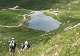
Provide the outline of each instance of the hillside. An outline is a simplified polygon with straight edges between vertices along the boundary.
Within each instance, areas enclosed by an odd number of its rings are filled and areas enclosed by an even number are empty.
[[[74,1],[76,0],[47,0],[49,1],[43,0],[0,0],[0,56],[9,56],[8,47],[8,41],[11,37],[15,37],[16,38],[17,46],[16,51],[14,56],[80,56],[80,10],[79,5],[80,7],[80,1],[78,0]],[[42,11],[47,15],[52,17],[61,22],[61,26],[56,30],[49,32],[48,33],[36,30],[30,29],[25,27],[25,25],[22,25],[19,27],[2,27],[5,26],[16,26],[23,22],[24,17],[21,15],[27,14],[26,18],[29,19],[28,15],[32,12],[35,11]],[[19,53],[20,49],[20,46],[19,46],[22,41],[25,41],[26,40],[30,43],[31,47],[27,50],[23,51],[25,52]],[[16,10],[17,9],[9,9],[15,7],[16,5],[20,7]],[[58,15],[56,15],[55,16],[54,11],[58,11]],[[22,23],[24,24],[24,22]]]

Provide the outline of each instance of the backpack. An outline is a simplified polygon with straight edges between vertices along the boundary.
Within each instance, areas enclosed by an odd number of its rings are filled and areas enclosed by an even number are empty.
[[[23,50],[25,46],[24,43],[21,43],[21,47]]]
[[[9,47],[14,48],[16,47],[16,43],[13,41],[11,41],[9,45]]]
[[[30,48],[30,44],[28,44],[27,47]]]

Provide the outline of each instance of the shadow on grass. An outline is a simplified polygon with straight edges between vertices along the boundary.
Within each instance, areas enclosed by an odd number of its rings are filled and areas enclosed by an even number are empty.
[[[68,1],[60,0],[0,0],[0,8],[4,8],[15,7],[13,6],[18,5],[23,8],[31,10],[45,10],[47,9],[60,7],[63,6],[59,4],[63,4],[63,5],[68,3],[72,1],[73,0],[66,0]]]

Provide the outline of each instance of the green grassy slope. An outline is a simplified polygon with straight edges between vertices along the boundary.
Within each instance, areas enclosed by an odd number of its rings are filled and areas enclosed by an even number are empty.
[[[21,20],[22,18],[22,17],[18,15],[18,13],[7,11],[1,11],[0,14],[0,24],[3,25],[11,25],[9,24],[13,25],[17,24],[15,23]]]
[[[48,1],[46,1],[44,0],[43,3],[42,2],[42,1],[43,0],[38,0],[36,1],[37,2],[33,1],[34,3],[31,2],[29,6],[24,3],[24,4],[23,7],[27,8],[29,10],[33,9],[36,10],[33,8],[37,8],[37,10],[41,10],[40,9],[45,12],[45,14],[49,15],[53,17],[61,22],[62,22],[62,23],[59,29],[56,30],[48,33],[43,32],[30,29],[24,27],[14,28],[4,28],[0,27],[0,55],[3,56],[9,56],[8,53],[8,48],[7,43],[8,39],[12,37],[13,36],[15,36],[17,43],[17,47],[16,51],[15,56],[43,56],[41,55],[50,56],[55,56],[53,55],[57,56],[55,55],[60,56],[80,56],[80,26],[74,28],[67,31],[64,31],[65,28],[69,26],[73,26],[77,24],[78,23],[80,23],[80,7],[79,9],[80,1],[78,0],[75,1],[75,2],[72,0],[66,0],[68,1],[64,0],[66,1],[61,0],[57,1],[51,2],[53,0],[50,0],[50,2]],[[29,11],[27,11],[21,10],[23,11],[17,11],[5,10],[7,11],[0,10],[0,24],[5,25],[15,25],[23,18],[18,16],[21,15],[22,15]],[[19,50],[19,46],[18,45],[23,41],[25,40],[29,40],[27,41],[31,44],[31,48],[28,50],[24,51],[24,53],[22,53],[16,52]],[[56,16],[51,13],[53,11],[49,11],[50,9],[48,8],[52,8],[54,10],[58,8],[59,8],[60,13],[58,14],[60,15]],[[40,2],[40,4],[42,3],[42,5],[40,6],[42,7],[36,7],[35,5],[38,1],[38,5]],[[6,2],[5,0],[2,0],[3,4],[2,2],[3,6]],[[44,2],[52,5],[46,5],[46,7],[43,6],[45,6],[44,3]],[[13,1],[10,1],[14,4],[18,3],[17,2],[15,2],[19,0],[14,1],[14,3],[13,2]],[[19,2],[22,3],[19,5],[23,4],[23,3]],[[48,7],[47,8],[47,9],[44,8]],[[8,8],[8,3],[7,6]],[[10,24],[8,23],[11,22]],[[42,10],[43,9],[45,10]]]

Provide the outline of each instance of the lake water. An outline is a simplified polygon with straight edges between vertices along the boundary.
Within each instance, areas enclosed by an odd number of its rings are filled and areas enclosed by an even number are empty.
[[[61,22],[58,21],[51,17],[44,14],[44,13],[40,11],[36,11],[30,15],[31,18],[32,19],[27,22],[26,21],[26,25],[28,22],[28,26],[26,27],[33,29],[42,31],[49,32],[59,28],[59,27],[61,23]]]

